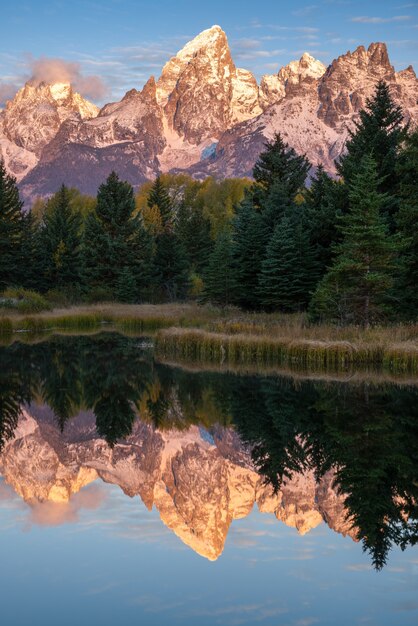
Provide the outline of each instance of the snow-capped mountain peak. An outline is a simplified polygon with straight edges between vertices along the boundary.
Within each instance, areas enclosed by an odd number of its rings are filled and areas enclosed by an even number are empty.
[[[203,49],[206,48],[212,49],[220,39],[223,46],[226,41],[226,34],[219,25],[213,25],[212,27],[203,31],[190,41],[177,53],[176,57],[187,62],[198,52]]]
[[[276,103],[284,98],[286,94],[291,92],[294,85],[298,85],[305,80],[313,80],[321,78],[326,70],[326,66],[320,61],[311,56],[309,53],[305,52],[299,60],[295,60],[280,69],[277,74],[271,75],[263,75],[260,86],[260,98],[264,108]]]
[[[71,87],[70,83],[60,82],[50,85],[50,91],[53,98],[57,101],[61,101],[67,99],[71,94]]]
[[[390,63],[386,45],[380,42],[370,44],[368,48],[361,46],[338,57],[327,67],[307,52],[270,75],[263,76],[260,85],[250,71],[235,66],[225,32],[216,24],[196,36],[165,64],[158,80],[151,77],[141,91],[130,90],[121,101],[105,105],[100,111],[74,91],[67,82],[26,84],[0,114],[0,156],[4,157],[9,170],[21,180],[21,188],[26,197],[50,194],[63,182],[95,195],[98,186],[113,169],[136,187],[161,172],[182,170],[200,178],[210,175],[221,177],[251,175],[253,166],[267,139],[279,131],[297,152],[305,153],[314,165],[321,162],[330,173],[334,171],[334,161],[343,150],[348,131],[380,79],[388,82],[395,100],[403,108],[406,120],[418,119],[416,75],[411,67],[397,73]]]
[[[99,111],[98,107],[85,99],[79,94],[74,92],[70,84],[65,82],[50,84],[44,82],[36,83],[28,81],[17,93],[13,99],[7,102],[5,108],[0,115],[0,154],[4,159],[9,170],[19,179],[35,166],[44,147],[54,138],[63,122],[71,118],[80,120],[95,117]]]

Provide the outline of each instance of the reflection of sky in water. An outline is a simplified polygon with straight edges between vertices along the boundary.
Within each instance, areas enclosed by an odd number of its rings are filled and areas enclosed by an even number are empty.
[[[347,625],[362,624],[407,626],[418,623],[418,549],[412,548],[403,553],[397,548],[391,552],[389,563],[379,574],[371,570],[369,557],[363,554],[360,545],[331,531],[324,523],[303,537],[270,515],[258,513],[257,507],[247,518],[232,523],[223,554],[216,562],[209,562],[188,548],[161,522],[157,511],[148,512],[138,497],[128,498],[118,487],[94,483],[73,497],[69,505],[42,504],[32,510],[1,480],[0,485],[0,524],[2,623],[7,626],[52,626],[135,624],[156,625],[262,624],[286,626],[308,626],[312,624]]]

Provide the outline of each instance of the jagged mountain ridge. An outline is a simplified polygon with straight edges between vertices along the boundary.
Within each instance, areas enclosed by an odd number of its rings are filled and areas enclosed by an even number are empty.
[[[356,539],[356,529],[351,527],[344,504],[344,497],[333,484],[335,474],[331,470],[317,483],[312,472],[294,475],[291,480],[286,480],[276,495],[255,470],[248,450],[233,430],[218,426],[208,432],[194,425],[187,430],[158,431],[148,424],[137,421],[130,437],[111,448],[96,433],[94,414],[85,413],[73,419],[61,436],[49,408],[30,407],[23,410],[13,439],[7,443],[0,457],[0,473],[19,496],[31,506],[47,503],[66,504],[81,488],[98,479],[117,485],[130,497],[139,496],[148,508],[156,507],[164,524],[186,544],[202,556],[214,561],[222,553],[230,525],[234,519],[246,517],[256,503],[261,513],[273,513],[278,520],[304,534],[325,521],[331,529]]]
[[[396,72],[390,63],[385,43],[370,44],[367,50],[361,45],[353,53],[349,52],[333,61],[320,78],[309,76],[303,77],[298,81],[286,85],[286,95],[280,102],[273,104],[261,115],[226,131],[217,145],[216,151],[211,159],[194,165],[189,172],[199,178],[223,172],[223,176],[251,176],[252,168],[266,141],[272,139],[276,132],[280,132],[287,143],[300,154],[305,154],[314,166],[321,162],[329,173],[335,174],[335,161],[343,152],[349,129],[353,128],[361,110],[372,95],[379,80],[385,80],[389,85],[394,101],[402,107],[406,121],[410,121],[414,125],[418,120],[418,82],[412,66],[400,72]]]
[[[305,153],[314,165],[322,161],[328,171],[334,172],[334,160],[343,150],[347,133],[380,78],[389,82],[394,99],[403,107],[406,119],[418,120],[417,93],[418,82],[412,67],[396,73],[390,63],[385,43],[371,44],[367,50],[362,46],[339,57],[327,68],[308,54],[280,69],[277,74],[264,76],[259,84],[250,72],[235,67],[226,36],[220,26],[213,26],[196,37],[166,63],[157,81],[152,76],[141,91],[131,90],[118,102],[106,105],[96,115],[65,115],[60,124],[50,125],[47,143],[41,138],[39,145],[26,145],[21,136],[8,134],[6,142],[8,168],[21,180],[21,189],[26,197],[50,194],[63,182],[87,193],[95,193],[98,186],[113,169],[135,186],[163,171],[185,171],[198,178],[213,175],[218,177],[251,175],[252,167],[266,140],[279,131],[299,153]],[[18,111],[13,101],[1,116],[12,118],[12,111]],[[3,129],[9,129],[10,123],[3,122]]]
[[[80,120],[97,116],[99,108],[86,100],[79,94],[74,91],[69,83],[57,83],[50,85],[43,82],[34,85],[30,80],[21,88],[13,99],[6,104],[6,108],[0,112],[0,155],[4,158],[7,168],[19,180],[38,163],[44,147],[49,144],[56,135],[62,123],[68,119]]]

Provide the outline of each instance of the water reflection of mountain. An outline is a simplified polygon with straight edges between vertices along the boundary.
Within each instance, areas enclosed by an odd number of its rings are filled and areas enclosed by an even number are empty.
[[[94,337],[57,338],[32,346],[16,343],[0,350],[0,444],[3,448],[0,470],[7,482],[30,504],[46,501],[65,502],[82,487],[97,478],[119,485],[128,496],[139,495],[148,507],[156,505],[164,522],[188,545],[211,560],[220,556],[231,521],[249,514],[254,504],[304,533],[324,521],[333,529],[361,540],[377,568],[383,565],[393,542],[404,547],[417,541],[418,457],[418,391],[412,387],[330,384],[297,381],[274,377],[250,377],[215,373],[192,373],[155,364],[149,353],[140,349],[138,341],[112,334],[104,334]]]

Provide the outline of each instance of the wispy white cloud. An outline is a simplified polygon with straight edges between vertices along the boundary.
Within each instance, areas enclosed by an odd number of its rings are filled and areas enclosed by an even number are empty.
[[[363,571],[371,571],[373,567],[369,564],[365,563],[358,563],[356,564],[349,564],[344,568],[348,571],[358,572]]]
[[[240,31],[247,31],[253,29],[263,29],[276,31],[302,33],[318,33],[320,29],[316,27],[306,26],[288,26],[273,24],[266,23],[262,23],[258,21],[253,21],[246,25],[236,27],[235,30]]]
[[[285,606],[263,603],[241,603],[239,604],[231,604],[227,606],[221,606],[208,609],[201,608],[197,609],[193,609],[187,612],[187,616],[199,618],[210,617],[216,624],[226,624],[229,626],[236,626],[249,623],[251,624],[261,622],[288,613],[288,608]]]
[[[404,15],[396,15],[398,16],[386,17],[388,18],[382,17],[358,16],[351,18],[352,22],[360,23],[373,24],[379,24],[395,22],[402,22],[407,21],[412,19],[412,16]]]
[[[84,59],[83,65],[80,61],[68,61],[63,59],[43,56],[38,58],[26,54],[21,58],[8,58],[9,63],[11,62],[16,70],[14,75],[10,77],[3,75],[0,84],[0,105],[4,104],[7,100],[12,98],[25,82],[30,81],[34,84],[45,82],[51,84],[58,82],[70,82],[76,91],[85,97],[99,100],[104,98],[109,93],[109,89],[100,75],[86,72],[87,66],[94,67],[100,67],[100,61],[95,62],[91,59]]]
[[[274,29],[272,30],[285,31],[291,31],[307,33],[317,33],[319,32],[319,28],[314,27],[302,26],[293,27],[285,26],[271,25],[267,25],[267,27]]]
[[[299,17],[305,17],[310,15],[315,12],[319,9],[319,6],[316,4],[312,5],[308,5],[299,9],[292,11],[292,15]]]
[[[68,82],[72,84],[75,89],[85,96],[95,99],[99,99],[105,96],[107,92],[106,86],[100,76],[96,75],[85,75],[82,71],[80,63],[71,61],[66,61],[59,58],[44,57],[36,58],[28,57],[28,64],[31,75],[30,80],[37,84],[44,82],[51,84],[58,82]]]

